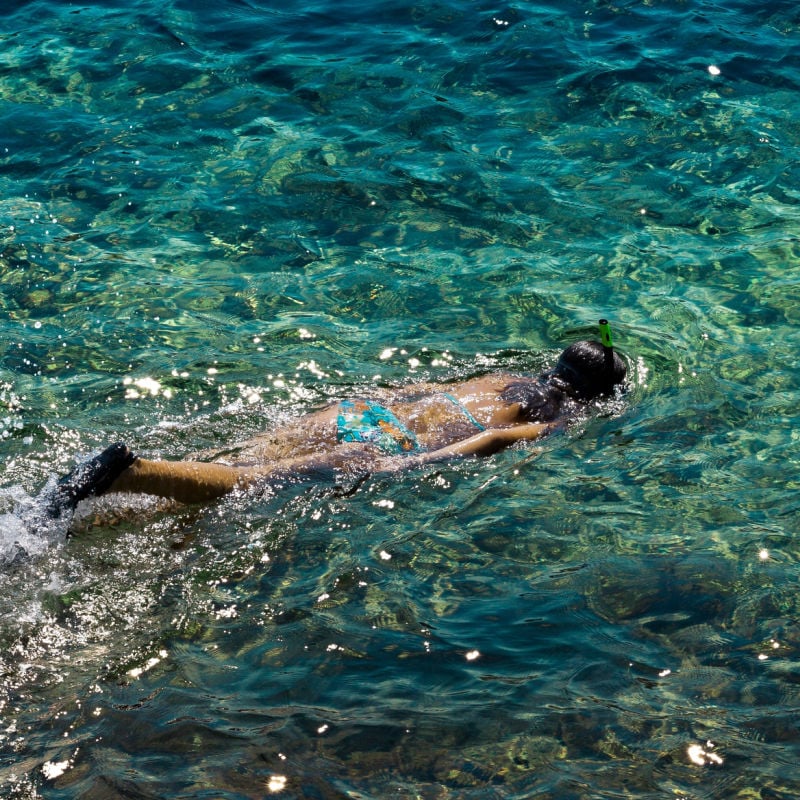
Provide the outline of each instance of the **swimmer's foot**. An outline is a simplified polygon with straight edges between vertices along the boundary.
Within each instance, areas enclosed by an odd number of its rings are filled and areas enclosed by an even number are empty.
[[[118,477],[137,459],[124,443],[114,443],[97,456],[81,464],[61,479],[48,500],[46,510],[49,517],[56,519],[65,511],[73,511],[79,502],[88,497],[101,495],[107,491]]]

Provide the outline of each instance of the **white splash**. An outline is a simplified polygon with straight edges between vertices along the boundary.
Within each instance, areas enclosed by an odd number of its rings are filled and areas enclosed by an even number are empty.
[[[67,521],[49,519],[44,512],[44,504],[42,500],[28,495],[19,485],[0,489],[0,567],[44,553],[59,542],[63,542],[66,536]],[[43,490],[43,497],[54,486],[53,478]]]

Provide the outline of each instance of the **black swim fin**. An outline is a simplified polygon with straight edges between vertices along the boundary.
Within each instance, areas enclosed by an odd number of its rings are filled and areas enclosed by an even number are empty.
[[[67,475],[60,479],[47,501],[46,514],[53,519],[59,518],[64,511],[73,511],[79,502],[88,497],[100,495],[107,491],[120,474],[137,459],[124,443],[114,443],[97,456],[79,465]]]

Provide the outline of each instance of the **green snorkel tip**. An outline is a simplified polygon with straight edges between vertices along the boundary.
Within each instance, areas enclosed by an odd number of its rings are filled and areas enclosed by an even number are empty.
[[[613,348],[611,329],[610,325],[606,319],[599,319],[599,326],[601,341],[604,348]]]

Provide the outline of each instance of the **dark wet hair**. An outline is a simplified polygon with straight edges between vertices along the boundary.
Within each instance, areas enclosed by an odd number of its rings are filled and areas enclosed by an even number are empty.
[[[531,422],[547,422],[555,420],[560,416],[566,396],[562,390],[545,379],[514,380],[504,387],[499,396],[505,403],[518,403],[520,407],[520,416],[524,419]]]
[[[549,422],[568,412],[566,407],[575,400],[585,403],[596,398],[612,394],[616,386],[624,382],[627,371],[625,361],[610,348],[605,348],[601,343],[592,341],[579,341],[564,350],[553,370],[536,379],[511,381],[500,393],[500,398],[509,403],[520,403],[520,416],[529,421]]]
[[[616,386],[624,382],[627,371],[626,363],[613,349],[604,347],[601,343],[594,341],[578,341],[564,350],[551,374],[551,382],[561,385],[569,395],[583,401],[587,401],[612,394]]]

